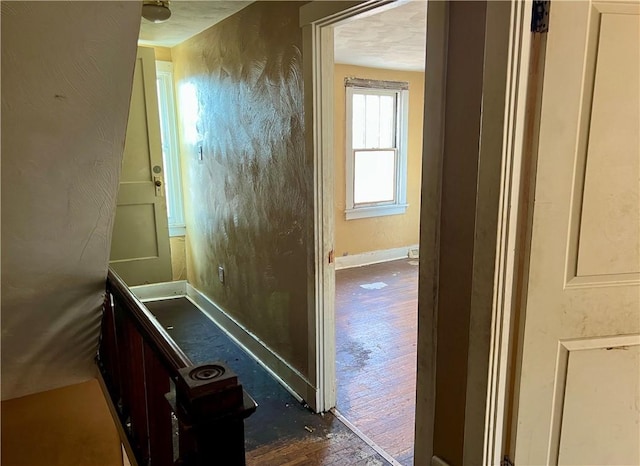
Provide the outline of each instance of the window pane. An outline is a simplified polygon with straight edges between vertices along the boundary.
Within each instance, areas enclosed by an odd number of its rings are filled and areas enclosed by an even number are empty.
[[[380,100],[378,95],[366,95],[366,123],[365,146],[367,148],[376,148],[380,147],[379,142],[380,105],[379,107]]]
[[[387,150],[385,151],[354,151],[354,203],[357,204],[383,202],[392,202],[395,198],[395,166],[396,150]]]
[[[384,95],[380,97],[380,139],[378,148],[386,148],[395,147],[394,137],[395,131],[395,96]]]
[[[353,94],[352,111],[352,142],[353,148],[365,148],[365,96],[361,94]]]
[[[168,112],[166,98],[166,89],[163,75],[158,74],[156,84],[158,97],[161,140],[162,156],[165,174],[171,173],[169,169],[171,162],[169,159],[170,151],[168,123],[167,118]],[[171,195],[171,190],[173,181],[170,176],[165,176],[165,195],[168,220],[169,224],[173,223]]]

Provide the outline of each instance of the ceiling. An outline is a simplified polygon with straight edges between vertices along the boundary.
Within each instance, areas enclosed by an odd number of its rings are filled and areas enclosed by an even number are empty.
[[[424,70],[427,0],[410,0],[399,2],[399,6],[361,18],[355,19],[335,27],[335,62],[378,68],[418,71]],[[142,18],[139,44],[172,47],[230,16],[253,2],[236,0],[228,1],[200,1],[172,0],[170,4],[172,16],[167,22],[156,25]]]
[[[215,24],[232,15],[253,2],[236,0],[230,1],[198,1],[172,0],[169,5],[172,12],[171,18],[163,23],[154,24],[145,19],[141,19],[141,25],[139,41],[140,45],[150,45],[172,47],[180,43]]]
[[[425,58],[426,16],[427,0],[412,0],[404,3],[394,8],[337,26],[334,30],[334,60],[338,63],[350,64],[370,67],[414,71],[423,71]]]

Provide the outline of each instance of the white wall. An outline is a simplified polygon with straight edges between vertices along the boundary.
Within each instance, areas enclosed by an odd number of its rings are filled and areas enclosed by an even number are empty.
[[[1,50],[2,54],[2,275],[1,321],[2,337],[2,398],[6,399],[86,380],[91,377],[100,323],[100,310],[108,261],[112,226],[128,111],[140,18],[140,2],[105,2],[2,2]]]

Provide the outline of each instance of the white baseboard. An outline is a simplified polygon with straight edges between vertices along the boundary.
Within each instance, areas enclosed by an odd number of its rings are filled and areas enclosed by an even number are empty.
[[[316,388],[299,372],[272,350],[258,337],[230,316],[209,298],[191,285],[186,283],[187,297],[197,306],[234,341],[252,357],[299,401],[311,401],[315,399]]]
[[[335,268],[337,270],[373,264],[406,258],[417,258],[419,246],[417,245],[411,245],[402,247],[384,250],[374,251],[351,255],[336,257]]]
[[[186,296],[187,292],[187,283],[185,279],[180,281],[176,281],[142,285],[130,287],[130,289],[135,296],[142,302]]]

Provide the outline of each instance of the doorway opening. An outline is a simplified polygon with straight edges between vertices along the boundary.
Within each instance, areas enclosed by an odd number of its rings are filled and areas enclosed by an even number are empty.
[[[322,274],[325,293],[324,319],[333,323],[333,328],[325,329],[324,367],[325,371],[325,408],[335,407],[336,414],[384,452],[392,464],[412,464],[415,420],[417,314],[420,208],[426,21],[426,2],[379,2],[374,8],[346,15],[321,29],[322,115],[331,120],[332,133],[323,141],[331,150],[332,158],[324,168],[333,175],[324,179],[322,205],[330,206],[331,211],[324,213],[321,224],[336,261]]]

